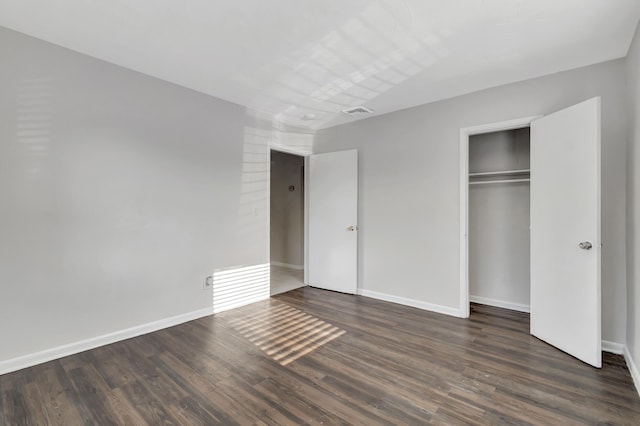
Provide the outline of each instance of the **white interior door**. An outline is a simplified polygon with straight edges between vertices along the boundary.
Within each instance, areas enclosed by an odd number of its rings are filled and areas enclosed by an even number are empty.
[[[357,149],[309,156],[308,174],[308,284],[315,287],[347,293],[355,294],[357,290]]]
[[[600,228],[600,98],[597,97],[534,121],[531,126],[531,334],[596,367],[601,367],[601,299],[600,266],[601,251]]]

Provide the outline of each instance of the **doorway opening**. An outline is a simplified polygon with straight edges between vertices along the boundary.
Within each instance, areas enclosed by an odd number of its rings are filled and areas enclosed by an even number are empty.
[[[460,138],[461,258],[460,316],[466,318],[470,316],[470,302],[523,312],[529,312],[530,300],[530,245],[529,232],[530,210],[530,122],[539,117],[527,117],[521,119],[461,129]]]
[[[304,280],[305,254],[305,186],[304,169],[305,157],[290,153],[271,149],[270,154],[270,253],[271,275],[270,294],[275,295],[305,286]]]
[[[469,296],[470,302],[524,312],[530,312],[530,131],[529,127],[472,135],[469,139],[469,184],[468,207]]]

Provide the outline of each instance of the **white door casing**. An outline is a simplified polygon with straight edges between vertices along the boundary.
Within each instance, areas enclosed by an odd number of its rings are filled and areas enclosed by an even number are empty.
[[[600,209],[600,98],[597,97],[533,121],[531,127],[531,334],[591,365],[601,368],[601,287],[600,276],[601,262]]]
[[[357,293],[357,205],[358,191],[357,150],[349,150],[309,156],[308,175],[308,273],[307,277],[309,285],[319,288],[353,294]]]
[[[458,316],[464,318],[468,318],[470,314],[469,279],[469,243],[468,239],[469,219],[468,211],[469,207],[469,144],[470,136],[529,127],[532,121],[541,117],[540,115],[535,115],[516,119],[462,128],[460,130],[459,147],[460,149],[459,164],[460,178],[460,299]]]

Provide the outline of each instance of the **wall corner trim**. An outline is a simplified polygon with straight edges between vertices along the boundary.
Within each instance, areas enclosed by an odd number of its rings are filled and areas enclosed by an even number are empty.
[[[403,297],[359,288],[357,294],[362,296],[399,304],[413,307],[450,316],[461,317],[463,316],[459,309],[457,308],[440,305]]]
[[[0,361],[0,375],[12,372],[71,355],[102,346],[135,337],[177,325],[213,314],[213,308],[210,307],[198,310],[128,328],[99,336],[29,354],[24,355],[6,360]]]
[[[628,346],[623,346],[623,354],[628,368],[634,383],[637,392],[640,396],[640,374],[627,347]]]

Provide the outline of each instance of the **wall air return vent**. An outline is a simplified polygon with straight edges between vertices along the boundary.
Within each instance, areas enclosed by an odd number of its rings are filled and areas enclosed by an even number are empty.
[[[369,114],[373,112],[373,110],[369,108],[362,106],[357,106],[349,108],[348,108],[341,111],[343,113],[350,115]]]

